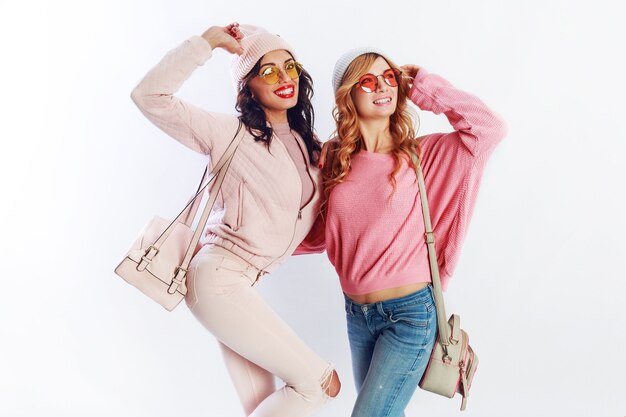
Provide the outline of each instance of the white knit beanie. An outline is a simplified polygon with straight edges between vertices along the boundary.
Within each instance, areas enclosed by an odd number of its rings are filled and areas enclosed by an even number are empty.
[[[371,47],[362,47],[353,49],[345,53],[340,57],[336,63],[334,68],[332,82],[335,94],[336,94],[338,89],[341,85],[345,73],[347,69],[354,59],[358,57],[367,53],[375,53],[385,57],[387,56],[384,52],[377,48]]]
[[[234,55],[231,65],[231,73],[233,82],[237,91],[240,90],[242,80],[265,54],[274,50],[286,50],[296,59],[295,53],[292,47],[278,35],[270,33],[263,28],[251,25],[240,25],[239,28],[244,36],[240,42],[244,52],[240,55]]]

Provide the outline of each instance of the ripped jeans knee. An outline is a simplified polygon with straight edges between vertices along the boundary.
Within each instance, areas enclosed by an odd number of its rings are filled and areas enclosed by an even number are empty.
[[[328,368],[324,374],[321,379],[321,387],[324,394],[327,399],[331,399],[336,397],[339,393],[341,385],[338,375],[332,363]]]

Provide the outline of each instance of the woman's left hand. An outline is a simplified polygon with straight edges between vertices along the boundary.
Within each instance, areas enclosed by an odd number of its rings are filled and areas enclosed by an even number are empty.
[[[412,64],[408,64],[400,67],[401,70],[403,74],[403,76],[409,77],[411,79],[410,82],[413,83],[413,81],[417,74],[420,68],[419,66]]]

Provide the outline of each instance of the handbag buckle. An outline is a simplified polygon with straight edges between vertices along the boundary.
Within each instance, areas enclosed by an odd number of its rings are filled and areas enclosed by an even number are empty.
[[[156,247],[152,245],[149,245],[143,257],[141,258],[147,258],[147,260],[151,260],[159,253],[159,249]],[[147,257],[153,248],[155,251],[154,255],[151,257]]]
[[[141,260],[139,264],[137,265],[136,269],[139,271],[144,271],[148,265],[159,252],[158,248],[152,245],[149,245],[144,254],[144,255],[141,256]],[[150,257],[148,256],[153,249],[155,250],[154,254]]]
[[[435,239],[434,232],[425,232],[426,243],[429,244],[431,244],[435,243]]]
[[[187,274],[188,270],[179,266],[177,266],[174,271],[174,276],[173,281],[175,280],[179,282],[180,283],[182,283],[182,277],[181,279],[177,279],[179,272],[182,271],[184,272],[183,277]]]
[[[168,293],[170,294],[174,294],[178,288],[178,287],[182,285],[184,281],[184,279],[188,271],[188,270],[179,266],[177,266],[174,271],[174,276],[170,285],[168,289]],[[179,279],[179,275],[182,270],[183,274]]]

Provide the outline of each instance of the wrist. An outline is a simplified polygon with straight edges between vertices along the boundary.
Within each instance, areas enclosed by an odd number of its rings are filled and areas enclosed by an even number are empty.
[[[215,28],[216,27],[212,27],[203,33],[201,37],[208,43],[212,49],[217,49],[220,45],[218,38],[219,39],[216,35]]]

